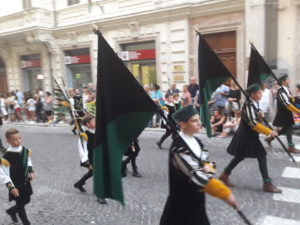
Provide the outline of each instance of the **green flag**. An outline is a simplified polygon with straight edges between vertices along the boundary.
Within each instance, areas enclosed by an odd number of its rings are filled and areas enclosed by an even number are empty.
[[[121,178],[121,170],[122,156],[134,139],[138,137],[157,110],[156,106],[150,97],[146,93],[143,88],[134,77],[99,32],[98,35],[98,55],[97,88],[96,113],[96,121],[95,146],[93,164],[94,186],[94,193],[99,198],[112,198],[124,204],[124,201]]]
[[[229,78],[233,76],[230,73],[215,53],[204,39],[200,33],[199,35],[199,39],[198,62],[199,74],[200,96],[200,115],[203,126],[206,127],[208,137],[212,136],[210,120],[210,115],[209,111],[208,102],[213,92]]]
[[[254,46],[255,45],[251,44],[251,52],[249,65],[249,69],[247,87],[248,87],[251,85],[256,83],[261,84],[267,80],[268,79],[272,77],[272,72],[270,68],[267,64]]]

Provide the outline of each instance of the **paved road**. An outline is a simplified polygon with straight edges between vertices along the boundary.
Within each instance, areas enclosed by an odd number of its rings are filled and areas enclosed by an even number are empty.
[[[163,133],[159,131],[145,131],[140,138],[140,143],[142,150],[138,159],[138,165],[143,176],[141,179],[135,178],[130,175],[123,180],[126,204],[125,208],[115,201],[108,200],[108,205],[99,205],[92,193],[92,180],[88,181],[86,187],[88,193],[84,194],[73,188],[73,183],[84,174],[85,170],[79,166],[79,160],[75,136],[71,134],[70,128],[62,127],[51,127],[15,126],[21,131],[24,145],[33,150],[33,162],[37,177],[33,184],[34,192],[31,203],[27,207],[27,211],[32,224],[44,225],[82,225],[86,224],[109,225],[142,225],[146,224],[157,225],[168,193],[168,185],[167,166],[168,150],[158,150],[154,144]],[[284,221],[279,224],[300,225],[300,211],[300,183],[296,173],[295,177],[287,177],[282,175],[287,166],[297,170],[275,143],[273,149],[268,148],[268,164],[270,174],[277,186],[288,188],[279,200],[272,194],[263,192],[261,188],[262,184],[256,160],[248,158],[233,171],[232,180],[237,186],[233,190],[245,214],[257,225],[277,225],[279,220]],[[234,211],[221,201],[207,196],[207,209],[212,225],[242,225],[243,223]],[[218,138],[208,139],[204,136],[200,136],[211,153],[211,159],[217,163],[219,174],[231,158],[225,151],[231,138],[222,139]],[[0,225],[10,224],[10,220],[4,210],[13,204],[7,201],[7,192],[5,187],[0,185]],[[1,129],[1,135],[3,139],[3,131],[13,126],[5,124]],[[170,140],[163,144],[166,148],[170,144]],[[300,145],[300,138],[295,140]]]

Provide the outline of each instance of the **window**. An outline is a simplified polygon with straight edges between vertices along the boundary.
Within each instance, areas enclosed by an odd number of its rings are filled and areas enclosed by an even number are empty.
[[[68,4],[69,6],[72,5],[79,4],[80,2],[80,0],[68,0]]]

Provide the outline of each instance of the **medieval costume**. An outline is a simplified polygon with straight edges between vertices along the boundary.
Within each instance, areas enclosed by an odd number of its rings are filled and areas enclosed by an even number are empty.
[[[235,186],[230,183],[228,176],[230,175],[232,170],[243,160],[246,158],[257,158],[259,164],[259,168],[262,176],[264,185],[263,188],[265,191],[275,193],[281,193],[281,190],[272,185],[271,181],[272,181],[268,174],[267,165],[266,152],[262,144],[259,139],[259,133],[264,133],[262,134],[268,135],[273,131],[262,124],[261,112],[258,105],[258,102],[253,100],[254,99],[250,98],[244,103],[242,110],[241,120],[238,129],[234,135],[227,149],[228,153],[234,156],[232,160],[224,170],[219,179],[229,186]],[[257,84],[253,84],[246,89],[249,96],[253,93],[260,91],[260,86]]]
[[[278,134],[280,135],[285,133],[287,138],[288,144],[288,151],[292,153],[300,153],[300,151],[296,149],[295,150],[295,145],[292,140],[292,128],[295,123],[294,120],[293,113],[295,113],[299,114],[300,110],[293,105],[295,100],[294,99],[288,87],[282,83],[282,87],[278,89],[277,96],[277,112],[275,118],[273,122],[273,125],[277,127],[282,127],[279,130]],[[288,75],[284,75],[279,78],[280,83],[288,79]],[[270,144],[273,139],[269,138],[265,140]]]
[[[94,135],[95,131],[91,129],[86,129],[85,132],[81,133],[78,141],[78,145],[80,158],[80,166],[85,167],[89,170],[88,171],[81,179],[74,184],[74,187],[79,189],[80,191],[85,193],[86,191],[84,187],[86,181],[93,176],[93,167],[92,169],[93,161],[94,141]],[[98,199],[98,202],[102,204],[106,204],[106,200],[104,199]]]
[[[131,144],[127,150],[124,155],[128,157],[126,159],[122,161],[122,176],[125,177],[127,176],[127,165],[130,161],[131,162],[132,170],[133,171],[132,175],[135,177],[141,178],[142,176],[139,172],[136,163],[136,159],[139,153],[140,149],[139,143],[138,139],[135,139],[132,144]]]
[[[225,200],[231,195],[231,191],[221,182],[213,178],[215,169],[214,164],[207,161],[208,153],[199,139],[180,132],[180,134],[175,137],[171,146],[169,157],[169,195],[160,221],[160,225],[210,225],[205,208],[205,192],[206,192],[213,196]],[[193,107],[192,104],[175,112],[173,117],[178,122],[187,120],[198,113]],[[210,171],[205,170],[205,165],[209,165],[211,169]]]
[[[6,184],[9,191],[9,197],[9,201],[16,200],[16,205],[10,208],[6,211],[11,217],[14,222],[17,222],[17,212],[21,220],[24,225],[30,225],[25,209],[25,205],[30,202],[30,197],[33,192],[29,177],[29,173],[33,173],[31,158],[32,151],[22,146],[16,147],[9,146],[0,162],[0,182]],[[19,195],[20,196],[16,197],[10,193],[10,191],[15,188],[19,191]]]
[[[161,126],[161,128],[165,128],[165,133],[160,139],[157,143],[156,143],[159,148],[162,149],[162,144],[172,133],[171,128],[164,119],[162,119]],[[168,120],[174,120],[172,119],[172,115],[175,111],[175,108],[174,103],[170,103],[166,102],[164,108],[163,106],[163,111]]]

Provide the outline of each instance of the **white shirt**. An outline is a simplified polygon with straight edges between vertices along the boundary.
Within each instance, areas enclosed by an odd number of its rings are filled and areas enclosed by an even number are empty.
[[[179,133],[182,138],[193,152],[198,158],[200,158],[202,154],[202,150],[198,142],[195,138],[196,137],[191,137],[187,135],[182,132]]]

